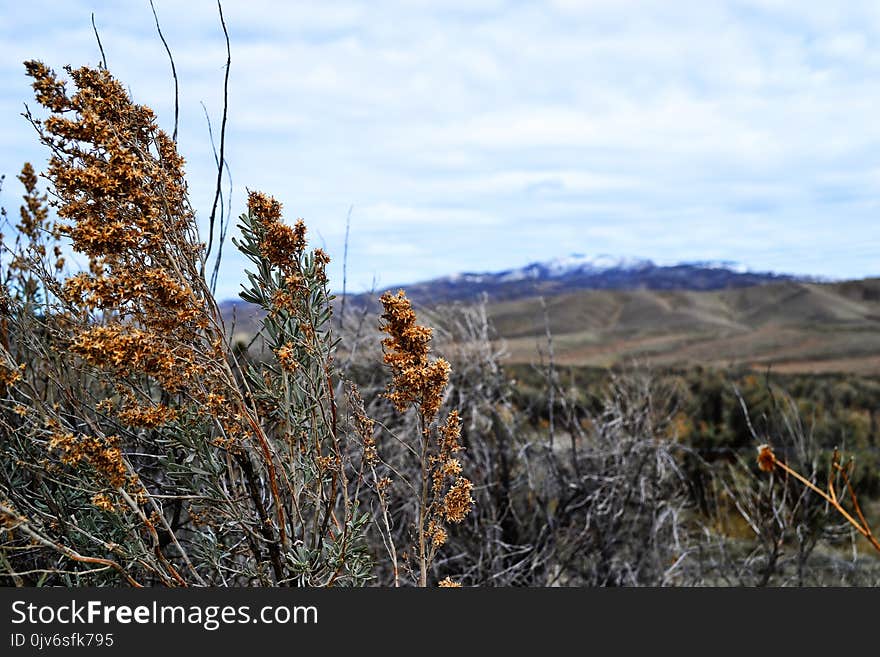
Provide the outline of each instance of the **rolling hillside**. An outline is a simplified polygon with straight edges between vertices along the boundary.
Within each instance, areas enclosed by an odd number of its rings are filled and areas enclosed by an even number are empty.
[[[535,362],[547,350],[543,298],[553,338],[554,356],[559,363],[603,367],[632,361],[663,366],[709,365],[714,366],[743,365],[786,372],[848,372],[860,374],[880,374],[880,279],[828,283],[767,272],[746,272],[731,263],[685,263],[661,267],[647,260],[607,257],[589,258],[575,255],[504,272],[457,275],[405,286],[409,297],[423,307],[471,303],[485,293],[489,301],[489,313],[513,363]],[[237,339],[248,341],[259,325],[259,312],[244,302],[226,302],[220,306]],[[345,300],[349,309],[368,309],[367,326],[377,326],[378,293],[354,295]]]
[[[559,362],[576,365],[606,366],[633,360],[658,365],[745,365],[791,372],[843,371],[866,374],[880,373],[880,279],[824,284],[791,281],[741,288],[701,292],[636,290],[618,291],[585,290],[546,298],[546,314],[553,336],[555,357]],[[490,304],[490,314],[500,335],[506,340],[511,362],[531,362],[547,349],[544,326],[545,316],[539,298]]]
[[[436,279],[404,285],[410,298],[421,304],[433,304],[472,300],[484,292],[497,301],[554,295],[588,289],[611,290],[648,289],[653,290],[712,290],[759,285],[767,283],[802,279],[786,274],[750,271],[732,262],[716,262],[706,261],[659,265],[647,259],[601,255],[590,257],[578,253],[545,262],[533,262],[523,267],[496,272],[460,273]],[[354,304],[368,302],[363,294],[351,298]]]

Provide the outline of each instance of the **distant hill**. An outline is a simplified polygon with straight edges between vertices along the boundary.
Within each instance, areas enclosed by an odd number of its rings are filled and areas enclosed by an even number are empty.
[[[607,366],[630,361],[666,366],[709,365],[714,366],[743,365],[792,372],[826,372],[837,371],[880,375],[880,279],[821,284],[793,281],[713,291],[592,290],[567,293],[546,298],[546,314],[553,336],[554,354],[557,362],[580,365]],[[499,334],[505,338],[510,360],[517,362],[532,362],[544,348],[544,311],[538,298],[489,304],[489,313]]]
[[[497,272],[463,273],[404,286],[409,297],[416,302],[426,305],[473,300],[485,292],[494,301],[523,299],[529,297],[548,296],[582,290],[715,290],[764,284],[789,280],[805,280],[786,274],[749,271],[733,262],[689,262],[670,265],[658,265],[650,260],[635,258],[622,258],[603,255],[595,257],[575,254],[546,262],[535,262],[520,268]],[[355,303],[362,300],[355,296]]]
[[[414,304],[428,307],[456,302],[474,302],[485,294],[494,302],[546,297],[583,290],[715,290],[736,287],[744,287],[789,280],[803,280],[790,275],[770,272],[752,272],[730,261],[711,261],[689,262],[663,266],[646,259],[603,255],[588,257],[580,253],[544,262],[534,262],[523,267],[496,272],[462,273],[436,279],[389,287],[392,291],[403,287]],[[245,333],[256,327],[260,315],[259,310],[240,300],[226,300],[219,305],[228,324],[234,317],[237,329]],[[349,294],[345,302],[351,307],[378,309],[378,296],[385,290],[378,290],[373,294]]]
[[[631,361],[664,366],[709,365],[713,366],[744,365],[793,372],[841,371],[865,374],[880,374],[880,279],[825,283],[813,279],[773,273],[747,271],[730,263],[703,262],[661,266],[646,260],[575,256],[501,272],[476,274],[466,273],[401,287],[420,306],[435,306],[458,302],[469,303],[487,293],[489,313],[512,362],[532,362],[539,358],[539,349],[545,349],[543,298],[552,333],[556,360],[563,364],[605,366]],[[220,304],[227,323],[235,316],[235,333],[241,339],[253,334],[259,322],[259,311],[241,301]],[[376,311],[378,294],[349,296],[345,302],[351,306]]]

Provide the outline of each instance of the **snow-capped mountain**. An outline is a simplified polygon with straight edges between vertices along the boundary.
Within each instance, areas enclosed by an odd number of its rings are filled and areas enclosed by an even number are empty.
[[[434,305],[460,301],[466,303],[476,301],[484,292],[493,301],[517,300],[540,296],[549,297],[554,295],[582,290],[678,290],[703,291],[746,287],[786,281],[821,282],[816,278],[756,271],[732,261],[698,261],[663,264],[644,258],[597,255],[573,254],[543,262],[534,262],[518,268],[494,272],[465,272],[422,282],[387,286],[369,293],[347,295],[349,308],[377,308],[378,296],[383,291],[405,288],[409,298],[420,305]],[[231,299],[220,306],[229,323],[256,330],[254,322],[262,313],[255,306]]]
[[[441,278],[403,286],[414,300],[429,303],[470,300],[485,292],[496,300],[521,298],[540,295],[550,295],[583,289],[709,290],[756,285],[770,282],[801,279],[791,275],[752,271],[743,265],[729,261],[704,261],[658,264],[651,260],[637,257],[622,257],[603,254],[592,256],[577,253],[543,262],[534,262],[518,268],[494,272],[464,272]]]
[[[477,284],[493,281],[506,283],[511,282],[559,278],[579,274],[596,274],[610,270],[637,270],[656,266],[653,262],[645,259],[629,257],[617,257],[608,255],[588,256],[576,253],[565,257],[561,257],[545,262],[534,262],[520,268],[490,273],[458,273],[437,280],[458,284],[464,283]]]

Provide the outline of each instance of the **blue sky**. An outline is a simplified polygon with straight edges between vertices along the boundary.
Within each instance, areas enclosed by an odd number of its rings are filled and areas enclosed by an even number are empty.
[[[844,278],[880,274],[880,58],[880,2],[839,3],[774,0],[726,2],[427,0],[356,2],[225,1],[224,9],[232,41],[228,156],[234,182],[233,215],[241,213],[246,187],[271,193],[283,201],[288,219],[305,218],[314,242],[333,255],[333,286],[340,289],[346,216],[352,206],[348,269],[348,289],[383,288],[460,271],[497,270],[573,253],[631,255],[660,261],[735,260],[749,267]],[[136,101],[151,105],[170,130],[174,94],[169,67],[146,1],[1,1],[0,47],[0,172],[8,174],[0,202],[14,211],[21,191],[14,176],[25,159],[42,167],[46,156],[20,114],[24,102],[34,105],[21,61],[37,57],[52,66],[97,64],[99,57],[89,18],[94,11],[111,71],[128,85]],[[215,172],[202,103],[219,126],[225,50],[214,1],[155,2],[176,61],[181,87],[180,148],[186,158],[192,198],[202,220],[209,214]],[[229,244],[217,296],[235,297],[245,264]]]

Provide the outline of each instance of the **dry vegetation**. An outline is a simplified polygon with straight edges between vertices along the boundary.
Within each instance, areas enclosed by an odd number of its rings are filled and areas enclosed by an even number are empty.
[[[791,281],[716,291],[587,290],[562,294],[547,299],[559,363],[603,367],[622,364],[634,359],[658,367],[703,365],[716,367],[747,366],[760,371],[772,364],[775,371],[794,373],[847,372],[862,375],[880,374],[880,303],[880,281],[873,279],[840,283],[807,283]],[[493,303],[489,312],[499,333],[508,340],[509,362],[528,363],[536,358],[534,318],[542,316],[538,298]]]
[[[157,127],[151,110],[132,103],[121,85],[104,69],[67,69],[75,92],[39,61],[26,63],[39,103],[49,111],[48,119],[29,118],[52,155],[47,174],[60,223],[54,233],[47,228],[48,214],[29,166],[21,174],[28,194],[3,284],[2,387],[4,565],[14,582],[204,585],[362,584],[372,579],[372,556],[365,536],[371,517],[363,491],[387,487],[388,477],[373,435],[374,421],[338,397],[341,380],[333,362],[335,346],[325,268],[330,258],[320,250],[307,251],[305,224],[283,224],[280,204],[262,193],[250,192],[238,247],[254,265],[244,297],[267,311],[260,335],[273,359],[253,362],[231,346],[205,276],[205,253],[187,197],[182,161],[171,138]],[[414,517],[397,520],[416,534],[409,559],[401,557],[404,574],[426,586],[431,563],[444,542],[446,522],[461,522],[471,509],[470,486],[457,460],[459,419],[453,411],[441,425],[436,421],[450,366],[444,361],[427,359],[430,330],[418,326],[404,296],[389,302],[386,360],[394,375],[386,395],[402,413],[415,405],[419,430],[399,440],[411,451],[418,474],[396,477],[416,490]],[[49,243],[62,236],[90,262],[89,271],[64,274],[64,262],[47,263]],[[396,543],[407,549],[409,535]]]
[[[0,255],[0,583],[19,585],[243,586],[480,585],[504,586],[877,584],[880,580],[880,561],[855,540],[860,534],[876,545],[852,484],[852,469],[834,458],[828,487],[816,484],[822,455],[796,408],[780,405],[753,443],[772,442],[761,458],[708,460],[682,437],[679,390],[643,369],[616,376],[592,404],[559,374],[549,324],[543,362],[537,369],[545,412],[531,413],[520,403],[484,303],[428,315],[435,330],[422,326],[403,292],[381,296],[383,314],[378,327],[356,308],[335,318],[325,270],[330,256],[308,247],[305,223],[285,224],[278,201],[251,191],[235,244],[251,262],[243,298],[264,311],[252,349],[231,340],[206,277],[209,248],[200,241],[175,140],[160,130],[150,109],[136,104],[105,68],[68,68],[66,82],[39,61],[25,64],[44,117],[27,116],[51,155],[44,196],[31,166],[23,168],[24,204]],[[61,255],[68,247],[88,260],[88,270],[70,272]],[[58,221],[50,222],[49,199]]]

